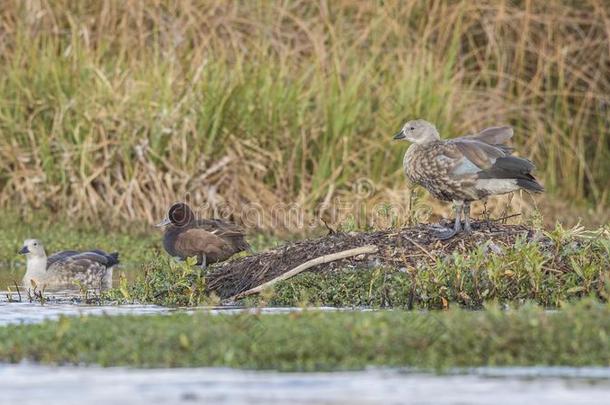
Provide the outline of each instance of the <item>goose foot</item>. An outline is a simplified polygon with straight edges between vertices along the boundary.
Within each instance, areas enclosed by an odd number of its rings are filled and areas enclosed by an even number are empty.
[[[448,228],[440,226],[435,226],[436,229],[433,232],[433,236],[437,239],[442,240],[446,240],[450,239],[456,235],[460,232],[460,230],[453,228]]]

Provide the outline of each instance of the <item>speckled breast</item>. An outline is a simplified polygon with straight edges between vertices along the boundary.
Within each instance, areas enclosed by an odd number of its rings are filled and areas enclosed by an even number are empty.
[[[438,151],[438,145],[434,144],[422,146],[413,144],[407,151],[403,163],[404,170],[406,175],[410,181],[427,189],[435,198],[445,201],[450,201],[458,199],[465,199],[465,195],[461,191],[461,181],[453,178],[448,174],[452,167],[449,163],[439,158]]]

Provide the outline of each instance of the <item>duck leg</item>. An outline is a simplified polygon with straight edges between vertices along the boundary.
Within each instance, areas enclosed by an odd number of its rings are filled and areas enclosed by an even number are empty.
[[[207,265],[207,256],[204,254],[202,254],[201,258],[201,262],[200,267],[202,270],[206,269]]]
[[[471,233],[472,231],[470,220],[470,201],[466,201],[464,204],[463,208],[464,222],[464,231],[467,233]]]
[[[464,201],[454,201],[455,217],[454,228],[450,229],[446,228],[441,231],[436,232],[435,235],[438,239],[442,240],[446,240],[451,238],[462,230],[461,221],[461,215],[464,205]]]

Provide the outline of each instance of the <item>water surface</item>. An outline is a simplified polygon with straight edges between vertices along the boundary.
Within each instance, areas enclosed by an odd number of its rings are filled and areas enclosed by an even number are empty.
[[[0,392],[5,403],[34,404],[156,404],[276,404],[348,404],[352,405],[379,404],[428,404],[443,405],[474,404],[576,404],[607,403],[610,396],[610,369],[535,368],[499,369],[475,369],[468,375],[459,374],[442,376],[376,369],[358,372],[316,373],[279,373],[207,368],[181,369],[140,369],[81,367],[51,367],[23,364],[19,365],[0,365]]]

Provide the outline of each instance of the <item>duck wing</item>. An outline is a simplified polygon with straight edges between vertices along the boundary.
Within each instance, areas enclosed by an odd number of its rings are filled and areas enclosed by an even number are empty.
[[[253,252],[249,243],[245,240],[246,232],[239,226],[230,222],[218,219],[203,219],[198,221],[197,222],[195,228],[205,230],[213,234],[230,242],[236,250],[236,252],[243,251]]]
[[[176,238],[174,245],[175,251],[179,253],[181,257],[188,257],[197,256],[199,259],[203,254],[209,258],[209,262],[213,262],[222,258],[227,257],[237,252],[230,242],[214,233],[201,228],[191,228],[180,233]]]
[[[230,222],[218,219],[203,219],[197,221],[195,228],[205,230],[214,234],[221,237],[241,237],[245,236],[245,232],[242,228],[235,224]]]

